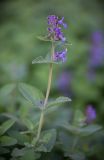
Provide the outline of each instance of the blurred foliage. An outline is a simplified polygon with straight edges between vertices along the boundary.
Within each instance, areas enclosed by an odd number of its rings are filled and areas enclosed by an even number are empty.
[[[18,82],[23,82],[28,83],[41,89],[44,94],[46,91],[48,72],[48,64],[32,65],[32,60],[40,56],[44,56],[50,52],[50,43],[40,41],[37,37],[41,35],[46,35],[47,29],[47,21],[46,17],[50,14],[55,14],[61,17],[64,16],[69,28],[65,32],[68,42],[73,45],[68,45],[68,53],[67,62],[63,65],[55,65],[53,78],[52,89],[50,97],[62,96],[67,94],[72,100],[69,108],[69,104],[59,109],[61,111],[54,112],[46,116],[44,128],[48,129],[52,127],[57,127],[58,124],[67,121],[72,121],[73,114],[77,109],[81,109],[84,112],[86,106],[89,104],[93,105],[96,109],[97,113],[97,123],[104,125],[104,31],[104,4],[103,0],[94,0],[90,1],[82,0],[34,0],[1,0],[0,3],[0,111],[1,115],[0,120],[0,124],[9,119],[10,117],[13,121],[10,125],[15,121],[17,122],[13,129],[17,133],[10,132],[1,140],[9,143],[5,145],[14,145],[18,141],[18,145],[23,144],[25,142],[30,143],[29,135],[19,135],[18,130],[24,131],[28,125],[30,130],[34,128],[31,123],[36,124],[39,118],[40,113],[39,113],[38,109],[34,108],[31,103],[22,98],[18,90]],[[84,138],[84,142],[89,143],[85,145],[81,138],[80,143],[85,151],[87,156],[93,159],[100,159],[102,160],[104,140],[104,133],[101,133],[92,138],[92,142]],[[91,52],[93,45],[92,35],[99,31],[102,35],[102,41],[100,45],[103,50],[102,62],[98,65],[94,66],[90,66]],[[59,140],[66,145],[65,155],[68,157],[73,158],[73,153],[68,154],[67,148],[71,145],[63,142],[73,141],[73,135],[63,131],[59,133]],[[34,154],[32,149],[27,151],[27,149],[20,150],[15,148],[12,154],[16,157],[19,155],[23,154],[25,160],[28,154],[32,156]],[[59,85],[61,74],[65,72],[68,74],[66,85],[62,84]],[[50,159],[57,159],[61,160],[60,154],[54,152],[54,156],[49,153]],[[4,153],[6,153],[8,159],[8,150],[1,147]],[[87,151],[89,147],[91,151],[90,155]],[[44,160],[48,158],[43,154]],[[41,155],[37,154],[34,156],[38,157]],[[66,136],[66,141],[62,139]],[[100,138],[100,142],[96,140]],[[91,145],[94,144],[94,149]]]

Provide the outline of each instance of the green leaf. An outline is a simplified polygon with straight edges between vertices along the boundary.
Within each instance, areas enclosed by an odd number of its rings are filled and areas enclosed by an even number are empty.
[[[12,93],[15,88],[16,88],[16,84],[8,84],[4,86],[0,89],[0,97],[2,96],[6,96],[5,97]]]
[[[47,106],[44,111],[45,115],[49,114],[49,113],[53,112],[63,103],[69,102],[72,100],[70,98],[66,97],[61,97],[57,98],[55,101],[49,102],[47,104]]]
[[[15,122],[15,120],[11,119],[12,120],[8,120],[1,125],[0,128],[0,135],[3,135],[9,128],[10,130],[10,126],[11,128]]]
[[[49,42],[53,41],[50,39],[49,40],[47,36],[38,36],[37,38],[42,41],[51,41]]]
[[[74,116],[73,124],[76,126],[84,126],[86,124],[84,123],[86,118],[84,114],[79,110],[76,110]]]
[[[22,119],[23,124],[30,130],[33,130],[34,129],[34,125],[31,120],[30,120],[26,118]]]
[[[47,107],[49,107],[56,106],[56,107],[61,104],[63,103],[70,102],[72,100],[68,97],[61,97],[57,98],[55,101],[49,102],[48,101]]]
[[[22,156],[21,160],[35,160],[40,158],[41,154],[40,153],[36,153],[34,152],[34,148],[27,148],[25,151],[24,155]]]
[[[38,143],[36,146],[36,149],[35,150],[39,152],[50,152],[53,148],[55,144],[56,140],[56,130],[54,129],[49,129],[51,130],[44,131],[42,132]]]
[[[1,104],[5,104],[6,102],[11,101],[11,96],[13,93],[16,87],[16,84],[6,84],[8,85],[4,85],[0,90],[0,102]]]
[[[81,128],[80,129],[80,135],[83,136],[89,136],[101,130],[102,128],[102,126],[98,125],[88,125],[88,126]]]
[[[20,92],[25,98],[26,99],[34,105],[37,105],[35,106],[40,105],[37,103],[44,99],[44,97],[41,91],[34,87],[25,83],[19,83],[19,90]]]
[[[89,136],[101,130],[103,128],[101,126],[97,125],[91,125],[84,127],[76,127],[72,125],[66,124],[65,125],[61,125],[61,127],[62,127],[69,132],[70,132],[76,135],[83,136]]]
[[[78,133],[79,135],[79,128],[69,124],[62,124],[59,126],[65,129],[65,130],[72,133],[77,135]]]
[[[60,62],[52,61],[51,58],[47,57],[47,55],[44,59],[42,56],[40,56],[38,57],[32,61],[32,64],[43,64],[41,63],[45,64],[43,63],[50,64],[50,63],[57,64],[61,64],[63,62]]]
[[[16,131],[11,131],[9,134],[10,137],[12,137],[17,140],[18,144],[23,145],[26,143],[30,143],[30,137],[29,136],[25,134],[21,134],[20,132]]]
[[[7,136],[4,136],[0,137],[0,145],[3,146],[11,146],[16,144],[17,142],[17,140],[11,137]]]

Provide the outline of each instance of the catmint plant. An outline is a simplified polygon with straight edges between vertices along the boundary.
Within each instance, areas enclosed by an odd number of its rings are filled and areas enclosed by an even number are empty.
[[[63,33],[62,30],[63,28],[67,28],[67,24],[65,23],[64,22],[64,17],[61,18],[63,19],[59,19],[59,17],[55,15],[49,15],[47,18],[47,23],[48,25],[47,30],[48,32],[46,37],[48,38],[46,39],[51,41],[51,47],[52,45],[51,49],[50,58],[51,60],[49,72],[48,84],[47,88],[46,95],[43,105],[41,113],[39,125],[37,135],[36,142],[37,142],[40,136],[41,131],[44,119],[44,111],[47,106],[49,96],[50,92],[52,78],[53,68],[53,63],[56,62],[64,62],[66,61],[67,49],[67,48],[62,49],[64,50],[58,51],[56,50],[55,46],[57,42],[62,42],[62,45],[63,47],[66,41],[66,38]],[[70,100],[69,98],[68,101]],[[60,47],[61,49],[61,46]]]
[[[10,114],[3,114],[2,116],[6,117],[7,120],[1,124],[0,129],[0,155],[6,154],[6,156],[0,156],[0,159],[21,160],[38,160],[36,159],[43,160],[51,160],[55,159],[59,160],[69,158],[67,159],[77,160],[79,159],[84,160],[85,156],[86,150],[84,152],[85,141],[84,137],[88,137],[102,129],[102,127],[98,125],[93,123],[96,118],[96,113],[95,108],[88,104],[85,114],[80,109],[75,109],[70,117],[70,124],[67,120],[58,124],[56,128],[50,126],[50,129],[42,128],[45,121],[45,117],[63,103],[69,102],[72,100],[68,97],[59,97],[54,100],[50,101],[49,97],[51,88],[53,69],[53,65],[64,64],[67,59],[67,39],[62,31],[67,28],[67,24],[64,21],[64,17],[60,18],[55,15],[49,15],[47,18],[47,33],[45,37],[38,37],[40,40],[49,41],[51,45],[51,50],[49,55],[44,58],[41,56],[32,61],[32,64],[41,64],[41,63],[49,65],[49,71],[47,88],[45,96],[43,94],[39,89],[28,84],[21,82],[17,84],[11,84],[7,85],[2,89],[1,93],[5,95],[6,91],[8,90],[7,96],[9,94],[13,96],[17,89],[18,88],[20,92],[25,98],[28,102],[27,106],[23,109],[24,103],[19,96],[18,100],[22,105],[18,112],[17,108],[14,115]],[[61,80],[58,84],[63,88],[68,87],[68,81],[70,81],[70,75],[66,72],[64,72]],[[30,101],[33,108],[31,109],[27,109],[30,105]],[[11,127],[16,124],[14,128]],[[61,109],[58,113],[60,114]],[[70,107],[68,111],[69,113]]]

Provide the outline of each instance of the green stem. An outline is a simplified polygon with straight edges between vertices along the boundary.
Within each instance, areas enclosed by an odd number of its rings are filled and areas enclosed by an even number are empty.
[[[51,84],[52,78],[53,69],[53,65],[51,62],[49,72],[48,83],[46,95],[44,102],[43,108],[41,113],[40,118],[38,130],[37,135],[36,142],[39,140],[41,131],[43,125],[44,117],[44,110],[47,104],[49,95],[50,93]],[[54,46],[52,41],[52,47],[51,60],[53,58],[54,50]]]

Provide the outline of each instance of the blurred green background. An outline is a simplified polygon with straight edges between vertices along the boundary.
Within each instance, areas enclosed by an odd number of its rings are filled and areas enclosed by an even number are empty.
[[[48,74],[49,65],[32,65],[32,60],[38,56],[42,55],[45,56],[50,50],[50,43],[44,42],[37,39],[37,36],[46,35],[47,31],[47,16],[51,14],[57,15],[60,17],[64,16],[65,20],[68,25],[65,35],[70,43],[73,44],[68,46],[67,62],[62,65],[56,65],[54,68],[54,72],[52,85],[52,89],[50,97],[56,97],[61,95],[65,95],[69,96],[72,100],[71,104],[72,108],[79,108],[84,109],[87,105],[91,104],[96,108],[97,114],[97,123],[104,125],[104,0],[93,0],[89,1],[83,0],[1,0],[0,3],[0,89],[6,84],[14,82],[25,82],[35,86],[40,89],[45,93],[47,84]],[[9,107],[8,97],[4,96],[4,100],[0,100],[0,111],[3,112],[10,112]],[[18,106],[18,99],[15,104]],[[61,110],[64,112],[64,109]]]

